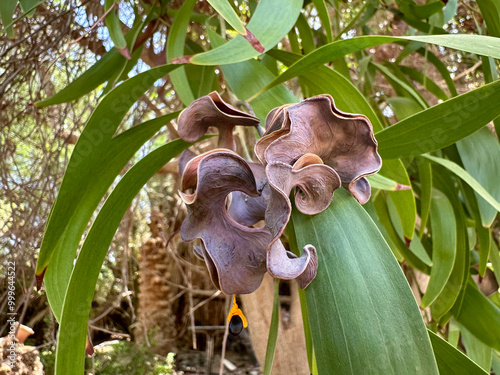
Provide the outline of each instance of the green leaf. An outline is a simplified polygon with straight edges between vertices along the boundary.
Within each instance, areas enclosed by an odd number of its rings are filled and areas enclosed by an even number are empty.
[[[416,220],[416,205],[413,190],[409,189],[410,190],[402,190],[388,193],[394,203],[402,224],[403,235],[407,241],[412,240],[414,232]],[[396,181],[401,184],[411,186],[411,182],[405,167],[400,160],[384,160],[382,165],[381,174]]]
[[[314,353],[314,349],[312,341],[312,337],[308,311],[306,301],[305,290],[298,287],[299,298],[300,302],[304,332],[307,353],[308,359],[308,363],[311,374],[312,374],[317,371]],[[300,256],[300,251],[297,246],[297,241],[295,233],[295,229],[293,223],[293,218],[291,218],[288,225],[286,227],[286,233],[288,237],[290,249],[295,255]]]
[[[500,145],[498,141],[491,131],[486,126],[478,131],[463,139],[456,143],[460,157],[466,171],[475,179],[498,201],[500,201],[500,169],[498,165],[500,158]],[[498,211],[476,193],[483,226],[490,227]]]
[[[274,359],[277,341],[278,335],[280,308],[279,297],[279,279],[274,279],[274,290],[273,307],[271,320],[270,325],[270,329],[268,338],[266,351],[264,368],[263,375],[270,375],[272,370]]]
[[[457,240],[456,225],[453,208],[446,196],[438,190],[434,190],[432,195],[430,217],[431,215],[432,241],[432,260],[433,264],[427,289],[421,301],[421,306],[424,308],[432,304],[438,297],[443,290],[451,274],[454,265],[456,254],[456,244]]]
[[[1,27],[6,31],[7,35],[10,39],[14,39],[15,36],[12,23],[14,14],[17,6],[17,0],[2,0],[0,3],[0,16],[3,25],[7,25],[7,27]]]
[[[330,16],[326,3],[324,0],[314,0],[312,1],[318,12],[318,15],[321,21],[326,32],[327,43],[328,42],[329,43],[333,41],[333,32],[331,23]]]
[[[416,3],[411,0],[396,0],[396,4],[397,4],[399,8],[406,16],[418,19],[427,19],[432,15],[438,12],[443,8],[445,4],[440,0],[421,5]]]
[[[398,120],[400,121],[417,113],[423,109],[414,99],[406,97],[394,96],[396,97],[391,97],[386,99],[390,106],[393,110]]]
[[[317,276],[305,291],[319,374],[364,374],[368,368],[371,374],[439,374],[425,326],[408,284],[397,262],[374,223],[360,205],[345,190],[338,190],[330,207],[319,215],[307,216],[294,211],[292,215],[299,248],[312,243],[317,249],[319,262]]]
[[[121,29],[121,22],[118,15],[118,3],[115,2],[115,0],[105,0],[105,11],[109,10],[113,4],[115,8],[107,14],[105,18],[106,26],[108,29],[109,35],[116,49],[118,49],[122,55],[128,59],[131,59],[130,53],[127,48],[127,43]]]
[[[379,189],[389,191],[395,191],[404,190],[409,188],[409,186],[400,184],[393,180],[386,177],[379,173],[368,177],[367,178],[369,182],[373,189]]]
[[[302,12],[298,17],[297,21],[295,25],[299,33],[301,42],[302,49],[305,54],[309,53],[315,50],[316,46],[315,47],[314,36],[310,27],[308,21]]]
[[[31,0],[19,0],[19,3],[23,12],[27,15],[25,16],[32,17],[36,11],[36,7],[44,2],[45,1]]]
[[[481,216],[477,200],[476,195],[471,187],[463,184],[462,183],[461,187],[468,204],[468,208],[473,218],[479,242],[479,276],[484,277],[489,256],[491,244],[490,242],[491,238],[489,229],[483,226],[481,220]]]
[[[487,373],[460,351],[441,338],[431,331],[428,331],[429,336],[431,341],[439,370],[439,375],[487,375]]]
[[[222,65],[221,68],[225,78],[234,94],[242,101],[246,101],[268,83],[273,80],[275,76],[261,63],[253,59],[248,61],[232,64]],[[298,102],[298,99],[286,88],[282,84],[253,99],[250,103],[257,117],[264,121],[269,111],[274,108],[286,104]],[[210,29],[207,29],[212,44],[221,45],[225,42],[223,38]]]
[[[394,215],[391,214],[385,195],[378,193],[373,200],[374,207],[379,221],[384,228],[397,253],[398,253],[406,259],[408,263],[417,269],[425,273],[430,273],[430,266],[433,264],[426,253],[425,255],[419,251],[418,254],[411,251],[402,239],[393,221]],[[400,220],[398,224],[402,224]]]
[[[295,23],[300,13],[303,1],[301,0],[261,0],[258,4],[257,8],[247,26],[248,30],[252,32],[261,43],[266,51],[273,47],[288,33]],[[189,57],[189,62],[193,64],[202,65],[218,65],[235,63],[245,61],[260,55],[242,36],[239,35],[228,43],[209,51]],[[275,22],[278,17],[280,22]]]
[[[444,101],[449,98],[447,94],[430,78],[425,75],[425,74],[414,68],[402,65],[397,66],[401,71],[407,75],[413,80],[421,84],[425,88],[439,99]]]
[[[311,71],[317,67],[335,59],[364,49],[383,44],[392,42],[415,41],[440,45],[446,47],[496,58],[500,58],[500,39],[492,37],[473,35],[457,34],[459,35],[437,35],[415,36],[400,37],[390,36],[361,36],[345,40],[341,40],[325,45],[300,59],[286,71],[263,89],[264,91],[278,84],[285,82],[290,79],[304,74]]]
[[[424,264],[431,267],[433,263],[424,247],[422,245],[418,237],[414,237],[410,242],[409,238],[404,235],[403,227],[404,223],[398,210],[399,205],[398,197],[391,197],[391,193],[387,193],[387,204],[390,217],[392,223],[400,239],[403,239],[405,243],[405,247],[408,247],[410,251],[420,259]]]
[[[443,18],[443,23],[448,23],[457,13],[458,4],[458,0],[449,0],[446,4],[445,8],[443,12],[444,20]]]
[[[36,106],[41,107],[69,102],[77,99],[93,90],[114,76],[114,72],[118,71],[121,72],[128,62],[125,58],[116,48],[113,48],[105,54],[90,68],[64,88],[50,97],[35,103]],[[137,34],[140,30],[143,23],[138,21],[131,30],[125,36],[127,42],[131,42],[135,41]]]
[[[379,143],[379,153],[385,159],[406,157],[419,155],[428,152],[434,151],[452,144],[476,131],[500,115],[500,107],[491,104],[500,102],[500,80],[472,91],[453,98],[420,112],[397,123],[377,133],[376,137]]]
[[[447,170],[440,166],[436,166],[432,177],[435,187],[445,194],[453,207],[456,225],[456,230],[457,239],[455,260],[452,271],[438,299],[434,301],[431,307],[431,313],[433,318],[438,321],[449,312],[456,302],[467,281],[467,277],[469,268],[469,252],[466,219],[462,204],[455,188],[455,181]],[[424,158],[423,163],[429,163]],[[421,181],[423,186],[425,182]]]
[[[398,95],[404,95],[404,93],[407,93],[408,97],[412,97],[421,107],[422,110],[428,108],[428,104],[418,91],[407,80],[401,72],[398,72],[399,76],[393,73],[390,69],[383,65],[371,62],[371,64],[379,70],[386,78],[391,85],[395,90]],[[397,69],[396,65],[391,65],[393,70]]]
[[[190,145],[182,140],[175,140],[161,147],[147,155],[131,168],[122,178],[105,202],[94,222],[86,238],[78,257],[70,278],[61,315],[56,356],[56,374],[79,375],[84,372],[85,349],[87,329],[87,323],[96,284],[105,256],[122,218],[133,199],[151,176],[173,157]]]
[[[304,82],[311,91],[312,95],[329,94],[334,98],[336,107],[341,110],[346,112],[363,114],[368,117],[373,126],[375,132],[384,129],[377,116],[365,98],[349,80],[336,71],[325,66],[321,66],[306,74],[302,77]],[[280,50],[272,50],[267,53],[273,57],[289,66],[300,59],[300,55]]]
[[[166,50],[168,63],[175,58],[183,55],[187,30],[192,12],[197,0],[186,0],[183,4],[175,18],[168,35]],[[188,106],[195,98],[189,84],[188,77],[187,78],[185,67],[182,67],[176,71],[171,73],[170,77],[177,94],[185,106]]]
[[[422,238],[425,232],[429,216],[431,204],[431,197],[433,181],[432,180],[432,167],[430,162],[426,160],[422,160],[418,165],[419,179],[421,185],[420,200],[420,230],[419,237]]]
[[[453,313],[457,321],[475,336],[484,343],[497,350],[500,350],[500,308],[495,305],[486,298],[477,288],[471,278],[467,285],[464,298],[463,303],[454,310]]]
[[[264,48],[257,38],[246,28],[230,4],[228,0],[207,0],[211,5],[235,30],[249,42],[256,51],[262,53],[264,50]]]
[[[481,11],[481,15],[482,15],[486,23],[487,29],[490,35],[500,37],[500,2],[493,0],[476,0],[477,3]]]
[[[166,65],[144,72],[128,80],[110,92],[97,107],[87,123],[73,151],[55,203],[52,209],[46,228],[37,264],[36,273],[39,278],[47,268],[45,280],[47,293],[54,314],[59,318],[66,288],[79,242],[87,224],[101,199],[116,177],[140,146],[165,124],[178,114],[172,114],[158,118],[134,127],[114,138],[114,133],[128,110],[139,97],[158,79],[164,76],[178,66]]]
[[[489,373],[491,367],[492,357],[492,349],[487,345],[483,343],[479,340],[465,328],[461,326],[461,330],[462,340],[464,345],[466,349],[466,353],[469,358],[477,364],[483,369]]]
[[[429,155],[421,155],[424,157],[434,162],[443,166],[458,176],[479,194],[483,198],[492,206],[498,211],[500,211],[500,204],[489,192],[484,189],[480,183],[476,180],[466,171],[457,164],[451,161],[441,158]]]
[[[422,56],[436,68],[441,75],[443,79],[444,79],[451,94],[451,96],[457,96],[458,94],[453,80],[451,77],[446,65],[431,51],[429,49],[421,48],[416,51]],[[457,0],[449,0],[449,5],[453,1]]]
[[[500,257],[499,250],[496,244],[493,239],[491,239],[490,244],[491,244],[490,255],[490,260],[492,264],[495,277],[497,281],[500,280]]]
[[[227,22],[241,35],[245,35],[247,32],[246,28],[233,8],[229,3],[228,0],[207,0],[208,2],[225,20]]]

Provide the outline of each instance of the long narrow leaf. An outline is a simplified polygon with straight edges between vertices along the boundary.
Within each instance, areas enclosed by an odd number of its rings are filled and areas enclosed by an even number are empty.
[[[47,294],[55,315],[59,317],[65,291],[80,238],[94,210],[115,178],[140,146],[165,124],[173,118],[162,118],[153,120],[145,126],[134,127],[117,137],[113,136],[121,121],[132,104],[158,79],[167,74],[177,66],[165,65],[140,74],[128,80],[109,93],[95,110],[75,146],[56,200],[47,224],[36,268],[36,274],[40,279],[47,268],[46,281]],[[51,260],[56,266],[46,268]]]
[[[495,199],[485,188],[466,171],[457,164],[451,161],[441,158],[429,155],[424,155],[422,156],[434,162],[443,166],[448,169],[459,177],[465,182],[472,188],[493,207],[498,211],[500,211],[500,202]]]
[[[311,243],[317,248],[319,264],[317,276],[305,290],[319,374],[362,374],[368,372],[376,374],[437,374],[438,371],[426,329],[412,293],[398,264],[374,223],[360,205],[344,189],[336,192],[333,202],[327,210],[315,216],[306,216],[294,211],[293,218],[299,248]]]
[[[318,15],[325,29],[327,42],[329,43],[333,41],[333,33],[329,12],[325,0],[314,0],[312,1],[318,12]]]
[[[481,55],[500,58],[500,39],[498,38],[484,36],[460,34],[458,35],[438,35],[416,36],[399,37],[389,36],[362,36],[350,39],[337,41],[326,45],[305,56],[297,62],[270,84],[264,88],[264,91],[274,86],[297,76],[305,74],[318,66],[322,65],[345,55],[356,52],[375,46],[387,43],[409,41],[415,41],[439,45]]]
[[[385,196],[381,194],[378,194],[373,201],[374,207],[376,211],[378,219],[385,229],[389,238],[399,254],[401,254],[408,263],[417,269],[425,273],[430,273],[430,267],[432,263],[427,254],[417,253],[413,252],[406,244],[401,237],[392,219],[395,215],[391,217],[391,213]]]
[[[127,43],[121,29],[121,22],[119,18],[118,11],[118,4],[113,0],[105,0],[105,10],[108,11],[114,4],[115,8],[109,12],[105,18],[106,26],[108,30],[110,37],[115,47],[122,55],[128,59],[131,59],[130,53],[127,48]]]
[[[421,306],[425,308],[431,304],[440,294],[443,290],[452,272],[456,255],[456,244],[457,240],[456,225],[453,208],[451,204],[445,195],[439,191],[434,190],[431,205],[431,209],[432,245],[432,259],[433,265],[430,276],[429,284],[421,302]]]
[[[172,158],[190,145],[180,139],[169,143],[152,152],[141,160],[128,171],[120,181],[107,199],[99,213],[88,234],[73,269],[64,301],[60,323],[59,334],[56,356],[56,374],[67,375],[79,375],[83,373],[84,367],[87,322],[96,283],[106,254],[121,220],[132,200],[153,174]]]
[[[166,50],[168,63],[175,58],[184,55],[184,46],[189,22],[192,12],[197,0],[188,0],[185,1],[177,14],[175,19],[170,29],[170,32],[168,36]],[[190,87],[186,72],[185,67],[181,67],[181,68],[171,73],[170,77],[177,94],[183,103],[186,106],[196,99],[195,98]]]
[[[432,178],[432,167],[430,162],[424,159],[418,166],[419,176],[419,180],[421,184],[420,203],[420,231],[419,235],[421,239],[425,232],[430,212],[431,200],[432,187],[433,183]]]
[[[469,259],[468,236],[466,223],[466,219],[462,204],[455,188],[455,182],[449,171],[442,167],[436,166],[432,177],[435,187],[445,194],[453,207],[456,225],[456,254],[453,269],[438,299],[434,301],[431,307],[432,316],[437,322],[449,312],[454,305],[458,298],[462,289],[466,285],[469,266]]]
[[[496,200],[500,202],[500,170],[498,163],[500,160],[500,145],[497,139],[489,129],[485,127],[458,142],[457,143],[457,148],[465,170],[485,188]],[[490,227],[498,211],[478,195],[477,198],[483,226]]]
[[[461,352],[431,331],[428,332],[433,348],[435,354],[440,375],[488,375],[485,371]]]
[[[270,323],[270,327],[267,344],[265,360],[263,375],[270,375],[272,370],[278,336],[280,303],[279,305],[279,279],[275,279],[274,284],[274,291],[273,306],[272,315]]]
[[[9,38],[13,39],[15,35],[14,34],[12,23],[15,10],[17,6],[17,0],[2,0],[0,3],[0,17],[2,21],[3,26]],[[5,29],[5,24],[7,26]]]
[[[482,342],[466,329],[462,326],[460,330],[461,331],[462,341],[466,349],[466,353],[468,357],[484,370],[488,372],[491,368],[492,356],[492,349],[487,345]]]
[[[448,146],[473,133],[500,115],[500,107],[492,104],[500,101],[500,83],[499,81],[453,98],[416,114],[391,126],[376,134],[379,145],[379,151],[383,158],[400,158],[418,155]]]
[[[275,76],[261,63],[254,59],[234,64],[221,65],[221,69],[231,89],[240,100],[246,101],[268,83],[273,80]],[[282,85],[280,85],[253,99],[250,103],[257,117],[264,121],[269,111],[276,107],[291,103],[295,103],[299,101],[289,90]],[[225,42],[223,38],[212,30],[208,28],[208,32],[211,42],[216,46],[223,45]]]
[[[476,0],[477,4],[481,11],[481,13],[484,18],[489,34],[493,36],[500,37],[500,5],[497,1],[493,0]]]
[[[458,309],[453,312],[457,321],[483,342],[500,352],[500,308],[495,305],[486,298],[477,288],[471,279],[467,285],[463,302]]]
[[[403,233],[406,242],[411,241],[413,238],[416,220],[416,203],[412,188],[407,190],[401,190],[388,193],[391,198],[394,202],[402,224]],[[401,160],[384,160],[382,165],[381,174],[396,181],[401,184],[411,186],[410,178]]]
[[[261,0],[247,27],[256,37],[261,43],[264,48],[263,52],[273,47],[288,33],[295,23],[302,7],[302,0]],[[199,65],[218,65],[235,63],[244,61],[260,55],[242,36],[239,35],[228,43],[207,52],[180,59],[175,62],[188,62]],[[280,22],[276,22],[276,17],[279,17]]]
[[[256,51],[262,53],[264,50],[264,48],[257,38],[246,28],[230,4],[228,0],[207,0],[217,12],[242,36],[249,42]]]

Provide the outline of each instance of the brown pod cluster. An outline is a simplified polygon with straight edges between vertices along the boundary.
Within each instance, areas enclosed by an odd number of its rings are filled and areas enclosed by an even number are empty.
[[[197,238],[201,239],[201,246],[196,247],[197,252],[205,261],[214,284],[226,294],[248,294],[258,288],[266,271],[278,279],[296,279],[302,288],[307,287],[316,275],[318,264],[317,254],[313,245],[306,245],[300,257],[285,249],[280,239],[290,218],[292,207],[289,197],[294,187],[295,205],[304,214],[313,215],[325,210],[331,202],[336,189],[343,185],[362,204],[370,199],[370,186],[365,176],[376,173],[382,167],[371,125],[366,117],[342,112],[337,109],[331,96],[323,95],[304,100],[300,103],[273,109],[266,118],[266,132],[254,147],[261,164],[248,162],[235,153],[232,132],[235,125],[258,126],[258,119],[235,109],[223,101],[216,92],[197,100],[182,112],[179,118],[179,133],[184,140],[192,142],[201,138],[211,125],[219,128],[219,148],[198,156],[188,151],[181,157],[182,189],[181,196],[187,207],[188,214],[180,229],[183,241],[192,241]],[[265,226],[258,229],[250,226],[265,219]]]

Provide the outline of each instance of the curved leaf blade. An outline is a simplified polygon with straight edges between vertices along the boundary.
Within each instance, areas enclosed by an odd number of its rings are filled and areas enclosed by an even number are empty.
[[[488,300],[477,288],[471,278],[466,287],[465,294],[463,302],[453,313],[457,321],[480,340],[500,352],[500,308]]]
[[[242,36],[249,42],[256,51],[260,53],[264,52],[264,48],[257,38],[246,28],[232,7],[227,0],[207,0],[218,13]]]
[[[127,47],[127,43],[121,29],[121,22],[118,15],[118,3],[115,2],[115,0],[105,0],[105,10],[108,11],[113,5],[114,9],[109,12],[105,18],[106,26],[108,30],[110,37],[115,47],[127,60],[132,59]]]
[[[496,58],[500,58],[500,38],[475,35],[458,34],[456,35],[436,35],[414,36],[401,37],[385,36],[361,36],[350,39],[337,41],[323,46],[308,54],[298,61],[286,71],[263,89],[264,91],[278,84],[285,82],[290,79],[304,74],[319,66],[351,53],[357,52],[371,47],[387,43],[395,42],[414,41],[439,45],[446,47],[486,56],[490,56]]]
[[[473,189],[493,207],[498,211],[500,211],[500,202],[495,199],[486,189],[466,171],[457,164],[449,160],[429,155],[421,155],[424,157],[434,162],[443,166],[448,169],[459,177],[465,182]]]
[[[373,126],[375,132],[382,130],[383,127],[374,111],[366,99],[351,82],[338,72],[325,66],[320,66],[309,73],[303,75],[303,81],[311,91],[311,95],[330,94],[334,98],[335,104],[339,109],[347,112],[363,114],[368,117]],[[284,63],[285,65],[290,66],[300,59],[300,55],[280,50],[273,49],[267,53],[269,55]]]
[[[183,4],[176,16],[172,25],[168,36],[166,49],[167,57],[167,61],[169,61],[184,54],[184,48],[187,30],[192,13],[197,0],[186,0]],[[183,67],[171,73],[170,77],[177,94],[183,103],[183,104],[187,106],[196,99],[195,98],[191,89],[184,65]]]
[[[252,59],[239,63],[222,65],[221,69],[233,93],[241,100],[246,101],[268,83],[274,79],[274,74],[265,67],[263,63],[258,62],[257,60]],[[298,102],[298,99],[283,85],[279,85],[250,101],[250,103],[256,115],[263,123],[270,109],[287,104]],[[208,27],[208,34],[212,44],[217,47],[227,42],[222,37]]]
[[[432,179],[433,183],[437,189],[444,193],[452,205],[456,223],[456,229],[457,239],[455,260],[452,271],[438,299],[433,302],[431,309],[432,316],[437,322],[450,311],[456,302],[462,289],[465,285],[467,281],[467,275],[469,271],[469,257],[468,236],[466,223],[466,219],[462,204],[455,188],[454,181],[450,173],[440,166],[436,166],[433,170]],[[423,160],[424,164],[430,165],[430,162]]]
[[[405,243],[413,239],[416,220],[416,204],[413,191],[411,188],[407,190],[401,190],[387,193],[392,198],[401,221]],[[396,181],[403,185],[411,186],[411,182],[408,173],[401,160],[393,159],[395,160],[384,160],[381,172],[383,175]]]
[[[279,300],[279,279],[274,279],[274,289],[273,306],[269,332],[266,351],[265,361],[263,375],[270,375],[273,367],[274,358],[278,336],[279,320],[280,307]]]
[[[377,133],[376,137],[379,143],[379,153],[384,159],[399,158],[414,156],[433,151],[448,146],[473,133],[500,115],[500,107],[492,104],[500,102],[500,80],[448,100],[409,117]]]
[[[17,5],[18,0],[4,0],[0,2],[0,16],[3,25],[2,29],[4,29],[10,39],[13,39],[15,36],[12,23],[13,23],[13,18]],[[7,25],[7,27],[4,26]]]
[[[462,340],[466,350],[467,356],[484,370],[489,372],[491,368],[492,356],[492,349],[487,345],[482,342],[469,331],[462,326],[460,329]]]
[[[255,35],[264,48],[263,52],[273,47],[285,36],[295,23],[300,13],[303,1],[301,0],[261,0],[258,5],[254,14],[246,27]],[[239,35],[229,42],[212,50],[190,57],[182,58],[174,62],[188,62],[198,65],[219,65],[235,63],[245,61],[260,55],[242,36]],[[275,21],[279,15],[280,22]]]
[[[434,190],[431,202],[431,212],[430,210],[432,233],[432,259],[433,265],[431,271],[429,283],[420,305],[425,308],[433,303],[438,297],[443,290],[452,272],[455,261],[457,240],[456,225],[453,208],[446,196],[438,190]]]
[[[294,211],[293,220],[299,248],[312,243],[318,251],[319,264],[317,276],[305,291],[319,374],[357,374],[366,373],[367,369],[373,374],[439,374],[428,336],[417,305],[399,265],[375,225],[360,205],[344,189],[335,193],[334,201],[326,211],[314,216],[306,216]]]
[[[56,374],[77,375],[84,373],[84,367],[87,323],[95,287],[106,254],[122,218],[133,199],[151,176],[173,157],[177,155],[190,144],[180,140],[175,140],[161,147],[144,157],[125,174],[107,199],[99,213],[88,234],[73,269],[65,297],[60,321],[59,336],[56,355]]]
[[[433,348],[435,354],[440,375],[487,375],[487,373],[475,363],[467,357],[467,356],[431,331],[428,332]]]
[[[488,128],[485,127],[458,142],[457,143],[457,148],[465,170],[483,186],[496,200],[500,202],[500,170],[498,163],[500,160],[500,144],[493,134]],[[497,210],[488,203],[476,193],[479,209],[481,216],[482,225],[486,227],[490,227],[497,214]]]
[[[36,273],[39,277],[47,269],[46,280],[47,295],[55,315],[59,318],[65,291],[78,245],[84,230],[99,202],[115,178],[140,146],[166,123],[177,115],[173,113],[166,117],[155,119],[140,126],[134,127],[114,138],[112,138],[121,121],[130,107],[155,81],[178,67],[173,65],[165,65],[140,74],[128,80],[109,93],[98,106],[90,118],[73,151],[55,203],[52,209],[46,228],[37,264]],[[47,268],[53,254],[56,265]]]

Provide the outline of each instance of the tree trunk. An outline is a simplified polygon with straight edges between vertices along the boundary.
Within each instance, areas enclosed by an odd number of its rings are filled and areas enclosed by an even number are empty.
[[[153,351],[164,355],[171,351],[173,344],[173,339],[176,335],[175,319],[168,299],[172,298],[170,287],[166,281],[170,279],[169,265],[169,256],[165,242],[161,235],[164,218],[163,214],[156,210],[152,210],[150,227],[152,234],[151,238],[142,245],[140,251],[140,263],[139,282],[140,292],[138,296],[139,304],[137,325],[135,329],[136,340],[153,347]]]

